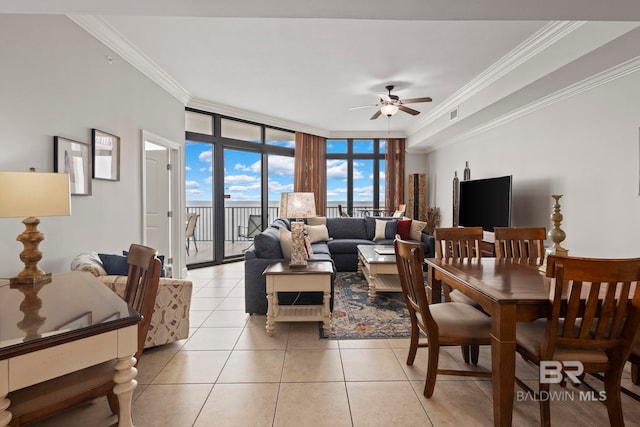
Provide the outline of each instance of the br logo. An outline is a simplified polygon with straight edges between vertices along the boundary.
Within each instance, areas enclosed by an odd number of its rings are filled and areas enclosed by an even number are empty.
[[[556,361],[540,361],[540,383],[557,384],[562,382],[563,378],[563,372],[571,381],[575,386],[581,383],[579,377],[583,374],[584,370],[583,364],[579,361],[566,361],[562,362]]]

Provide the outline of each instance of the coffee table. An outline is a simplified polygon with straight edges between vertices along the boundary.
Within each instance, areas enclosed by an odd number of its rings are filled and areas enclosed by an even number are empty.
[[[370,302],[374,302],[376,296],[376,292],[402,292],[400,281],[396,264],[395,254],[380,254],[375,251],[376,245],[358,245],[358,267],[369,284],[368,297]],[[388,248],[393,246],[384,246]]]

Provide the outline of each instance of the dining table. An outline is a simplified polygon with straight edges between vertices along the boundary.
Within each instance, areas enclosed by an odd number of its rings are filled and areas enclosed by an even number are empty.
[[[539,318],[548,316],[551,306],[550,298],[551,282],[539,269],[537,265],[521,264],[494,258],[479,258],[460,260],[451,260],[427,258],[425,262],[428,267],[428,295],[431,303],[438,303],[442,301],[442,284],[448,285],[477,302],[491,317],[491,370],[494,426],[511,426],[514,400],[516,349],[516,322],[532,321]]]

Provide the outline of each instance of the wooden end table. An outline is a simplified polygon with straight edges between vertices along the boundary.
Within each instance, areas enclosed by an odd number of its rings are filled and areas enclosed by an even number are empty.
[[[287,262],[277,262],[269,265],[263,273],[266,277],[266,289],[268,304],[266,327],[266,331],[269,336],[274,336],[274,322],[295,321],[322,321],[325,335],[329,334],[331,313],[330,308],[331,286],[331,277],[334,268],[330,262],[309,262],[306,268],[290,268]],[[278,292],[311,292],[313,291],[323,292],[323,300],[321,305],[279,305],[278,298]]]

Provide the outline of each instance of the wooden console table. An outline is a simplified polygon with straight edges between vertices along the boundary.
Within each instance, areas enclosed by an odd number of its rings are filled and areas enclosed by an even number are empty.
[[[268,304],[266,327],[266,331],[269,336],[274,336],[274,323],[288,321],[323,321],[323,334],[328,335],[330,331],[330,320],[331,276],[333,272],[332,262],[309,262],[306,268],[299,268],[291,269],[287,262],[277,262],[269,265],[263,273],[266,277],[266,289]],[[278,298],[278,292],[312,292],[314,291],[323,292],[323,301],[321,305],[279,305]]]
[[[52,282],[42,285],[9,285],[8,280],[0,280],[0,426],[6,426],[12,419],[10,401],[6,396],[11,392],[111,360],[117,360],[114,373],[114,393],[118,396],[119,408],[119,427],[132,427],[131,406],[132,393],[136,386],[135,353],[137,349],[139,314],[95,277],[86,272],[71,272],[52,275]]]

